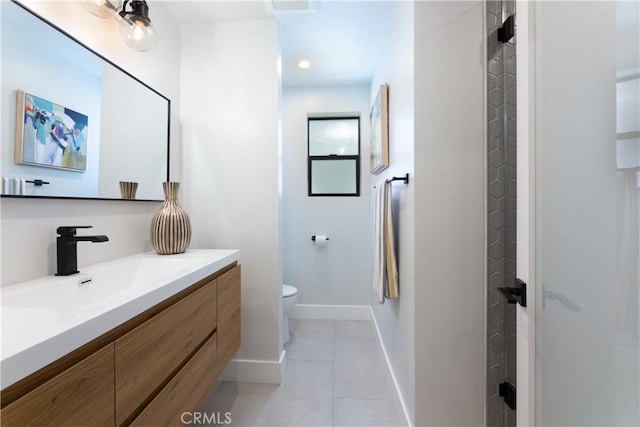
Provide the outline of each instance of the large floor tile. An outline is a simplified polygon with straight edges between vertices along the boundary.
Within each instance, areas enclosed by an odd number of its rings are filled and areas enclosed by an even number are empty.
[[[296,336],[301,336],[316,337],[320,336],[325,337],[334,337],[334,321],[332,320],[297,319],[289,319],[289,329],[292,334]]]
[[[226,422],[227,412],[233,426],[321,426],[402,426],[402,410],[396,400],[395,393],[390,386],[389,375],[370,322],[362,321],[331,321],[290,319],[292,341],[286,346],[287,354],[282,385],[229,382],[218,382],[210,391],[197,410],[213,421]]]
[[[278,384],[256,383],[225,381],[222,381],[217,387],[217,391],[224,392],[247,393],[272,393],[281,386]]]
[[[211,420],[210,425],[225,424],[233,426],[264,426],[270,401],[272,397],[270,393],[241,393],[217,391],[210,398],[205,400],[200,406],[198,410],[204,420]]]
[[[335,337],[361,337],[374,338],[374,333],[373,328],[371,322],[366,320],[336,320],[334,325],[335,329]]]
[[[335,343],[335,359],[357,360],[382,361],[382,353],[374,337],[353,337],[337,336],[334,341]]]
[[[384,373],[380,371],[380,366],[370,363],[350,363],[342,364],[336,363],[335,374],[334,381],[335,379],[334,397],[366,399],[380,399],[389,400],[391,396]]]
[[[296,359],[301,360],[313,360],[332,361],[334,354],[334,337],[322,335],[316,336],[298,335],[298,333],[294,333],[286,347],[287,357],[288,360]]]
[[[285,398],[290,398],[302,396],[306,398],[319,400],[333,397],[333,362],[323,361],[288,360],[285,369],[284,382],[279,389],[276,394],[281,395]]]
[[[331,426],[333,421],[333,361],[317,361],[289,359],[286,364],[283,384],[274,394],[265,425],[272,426]]]
[[[400,426],[399,418],[394,405],[391,401],[385,400],[359,399],[354,399],[336,398],[334,401],[334,426],[365,426],[369,427],[388,426]]]
[[[265,425],[270,427],[281,426],[293,426],[297,427],[314,426],[333,426],[333,398],[313,399],[305,398],[304,396],[292,397],[285,397],[279,394],[272,402],[266,420]]]
[[[336,337],[334,367],[334,397],[365,399],[377,399],[390,400],[391,394],[387,378],[386,366],[382,361],[382,357],[376,343],[373,338],[356,338]]]
[[[334,321],[328,320],[289,319],[290,340],[285,347],[287,354],[287,359],[308,360],[320,360],[329,361],[333,360],[334,342]]]

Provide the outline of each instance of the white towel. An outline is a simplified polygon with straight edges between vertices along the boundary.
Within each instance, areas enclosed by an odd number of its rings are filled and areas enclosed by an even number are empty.
[[[385,211],[384,207],[385,195],[385,189],[386,183],[383,181],[376,184],[375,199],[374,218],[375,222],[374,263],[374,277],[373,284],[374,290],[380,303],[384,303],[384,269],[385,263],[384,246],[384,219]]]
[[[392,211],[392,184],[385,181],[385,215],[384,219],[385,225],[385,260],[386,272],[385,295],[386,298],[398,298],[398,276],[395,249],[395,244],[394,225]]]
[[[391,201],[391,183],[383,181],[376,184],[375,215],[374,277],[373,286],[380,303],[384,303],[384,298],[397,298],[398,294],[398,277],[395,252],[395,239],[394,234]]]

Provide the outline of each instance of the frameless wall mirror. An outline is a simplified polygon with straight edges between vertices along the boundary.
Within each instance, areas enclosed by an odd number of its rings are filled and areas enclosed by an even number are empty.
[[[360,117],[308,117],[308,196],[359,196],[360,152]]]
[[[114,199],[123,199],[119,182],[138,182],[135,200],[163,200],[162,182],[169,180],[169,136],[170,100],[57,28],[14,2],[2,1],[1,6],[1,97],[1,171],[3,177],[12,178],[12,186],[3,186],[3,194],[21,194],[25,196]],[[18,191],[15,183],[20,183],[22,188]],[[37,182],[23,184],[21,180]],[[37,180],[48,183],[40,186]]]

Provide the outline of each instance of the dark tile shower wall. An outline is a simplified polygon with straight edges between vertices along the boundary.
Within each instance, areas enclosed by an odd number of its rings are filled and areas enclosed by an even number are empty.
[[[487,89],[488,149],[488,291],[487,396],[487,427],[516,426],[515,412],[508,407],[498,393],[499,384],[507,381],[516,387],[516,342],[515,305],[508,304],[498,291],[498,287],[513,285],[515,279],[516,255],[516,64],[515,37],[505,44],[498,42],[497,31],[507,17],[515,13],[515,0],[487,1],[488,61]]]

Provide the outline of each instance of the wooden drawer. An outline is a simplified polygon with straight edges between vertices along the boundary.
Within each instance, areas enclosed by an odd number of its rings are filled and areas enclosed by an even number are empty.
[[[238,265],[218,278],[217,290],[218,318],[218,364],[226,366],[233,356],[239,349],[241,342],[241,266]]]
[[[3,426],[99,426],[114,425],[114,344],[111,343],[71,367],[5,407],[0,414]]]
[[[201,288],[176,303],[115,341],[116,424],[121,425],[130,422],[147,402],[152,399],[212,332],[216,326],[216,280],[212,280]]]
[[[198,351],[190,360],[171,380],[167,385],[133,422],[131,426],[148,426],[153,427],[174,425],[179,426],[185,426],[180,417],[183,413],[194,411],[207,391],[214,382],[222,367],[216,364],[217,346],[216,334],[214,334]]]

